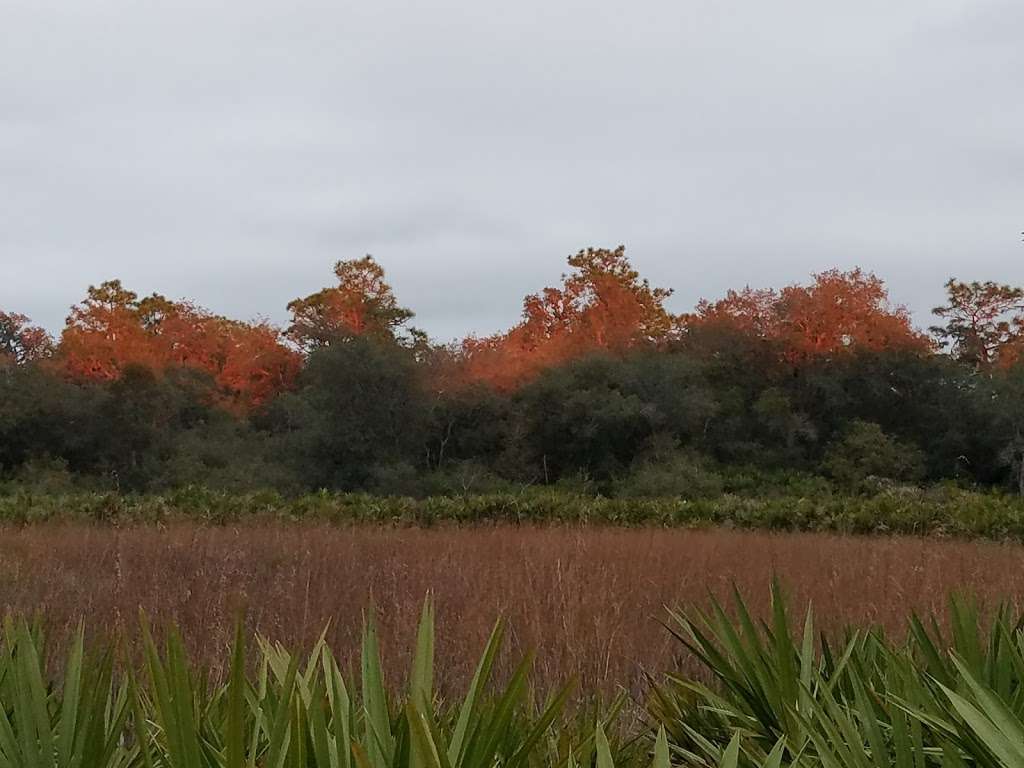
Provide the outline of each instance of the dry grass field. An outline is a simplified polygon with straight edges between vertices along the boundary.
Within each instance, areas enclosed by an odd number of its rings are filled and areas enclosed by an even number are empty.
[[[968,590],[991,602],[1024,599],[1024,548],[1016,545],[903,538],[648,529],[491,527],[426,529],[289,525],[124,527],[55,525],[0,528],[0,611],[39,615],[53,635],[63,636],[82,619],[93,637],[135,626],[140,608],[158,625],[178,624],[197,658],[213,665],[224,658],[236,615],[244,609],[248,626],[294,647],[309,646],[329,622],[329,639],[341,657],[350,659],[357,646],[361,614],[373,599],[379,610],[385,657],[400,665],[407,656],[424,594],[434,592],[438,611],[438,669],[442,688],[465,681],[496,617],[503,613],[511,621],[513,653],[536,648],[538,680],[545,685],[576,675],[585,691],[639,687],[643,670],[695,669],[659,622],[666,606],[706,604],[709,592],[726,599],[734,582],[754,608],[765,609],[771,576],[780,577],[796,607],[812,601],[818,625],[833,632],[848,624],[877,624],[901,635],[909,610],[941,612],[950,590]]]

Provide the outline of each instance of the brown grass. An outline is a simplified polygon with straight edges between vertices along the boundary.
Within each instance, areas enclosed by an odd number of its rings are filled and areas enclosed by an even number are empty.
[[[706,604],[707,592],[726,597],[733,583],[763,612],[771,575],[782,578],[796,605],[812,600],[820,626],[833,631],[846,624],[879,624],[901,635],[909,610],[942,611],[949,591],[966,588],[991,601],[1024,597],[1024,546],[898,538],[857,538],[812,534],[781,534],[717,531],[532,528],[393,529],[274,525],[216,528],[181,525],[165,529],[43,525],[25,528],[0,528],[0,610],[40,615],[53,633],[63,635],[83,618],[93,635],[135,627],[140,608],[158,624],[179,624],[198,657],[216,667],[229,641],[235,615],[244,606],[249,626],[289,645],[308,646],[329,621],[331,644],[349,659],[357,644],[361,613],[372,596],[379,609],[385,653],[396,664],[405,658],[424,595],[432,590],[438,606],[438,663],[443,685],[464,682],[497,615],[511,619],[513,651],[537,648],[539,680],[546,685],[577,674],[583,689],[609,691],[620,685],[636,689],[643,669],[663,671],[678,667],[680,647],[658,623],[666,605]]]

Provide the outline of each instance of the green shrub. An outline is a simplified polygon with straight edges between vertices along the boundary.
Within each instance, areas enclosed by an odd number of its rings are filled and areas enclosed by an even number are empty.
[[[924,456],[917,447],[898,441],[886,434],[878,424],[854,420],[841,438],[830,445],[822,463],[824,471],[839,483],[850,489],[861,489],[878,486],[881,481],[900,481],[913,482],[918,480],[924,475]]]
[[[0,522],[28,523],[48,520],[151,523],[180,519],[218,524],[247,520],[316,521],[334,524],[424,525],[447,521],[460,524],[507,523],[685,526],[725,525],[739,528],[887,534],[938,535],[1024,541],[1024,499],[999,492],[982,493],[951,487],[924,490],[896,486],[868,495],[826,493],[819,495],[765,495],[725,494],[695,498],[638,496],[606,497],[569,493],[549,488],[523,488],[515,492],[447,494],[422,497],[322,491],[290,498],[273,491],[234,494],[193,486],[160,495],[125,495],[109,492],[34,493],[30,488],[10,486],[0,498]]]
[[[614,485],[614,495],[623,498],[674,498],[689,499],[706,498],[721,495],[725,485],[723,477],[708,466],[707,460],[692,454],[677,452],[664,458],[643,463],[636,467],[623,479]]]

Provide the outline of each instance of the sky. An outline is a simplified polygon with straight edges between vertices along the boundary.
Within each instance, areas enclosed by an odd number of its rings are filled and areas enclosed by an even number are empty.
[[[632,261],[652,283],[676,289],[670,306],[678,312],[743,285],[780,287],[831,267],[873,269],[925,327],[949,276],[1024,284],[1024,4],[1016,0],[774,0],[520,0],[498,3],[487,0],[165,0],[0,0],[0,304],[56,331],[88,285],[117,277],[137,293],[189,298],[222,315],[286,322],[286,302],[331,284],[333,262],[371,253],[385,266],[401,303],[417,311],[417,324],[440,341],[514,325],[525,294],[558,281],[568,255],[587,246],[625,246]]]

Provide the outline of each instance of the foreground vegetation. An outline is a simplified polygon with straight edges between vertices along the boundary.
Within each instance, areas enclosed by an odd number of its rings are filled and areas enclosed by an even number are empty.
[[[704,664],[708,683],[673,675],[653,677],[646,702],[614,701],[567,708],[571,686],[543,692],[531,688],[529,656],[502,680],[493,674],[505,629],[499,621],[481,653],[472,680],[460,696],[443,698],[434,692],[434,610],[428,601],[421,616],[411,668],[401,683],[386,679],[372,612],[364,628],[358,672],[346,673],[324,641],[302,656],[258,636],[251,654],[243,631],[237,632],[223,681],[214,682],[189,662],[183,641],[174,633],[164,646],[154,641],[143,621],[144,660],[138,665],[124,663],[109,649],[87,655],[82,634],[57,658],[61,682],[51,684],[45,661],[48,649],[40,633],[14,620],[6,623],[0,655],[0,766],[219,768],[317,766],[336,768],[508,768],[594,766],[723,766],[1019,766],[1024,759],[1024,636],[1021,619],[1000,608],[986,626],[970,601],[951,600],[948,636],[934,623],[912,616],[906,641],[896,643],[874,629],[852,630],[841,639],[818,638],[810,609],[795,632],[781,596],[773,589],[771,619],[759,627],[739,598],[729,611],[716,603],[710,612],[676,611],[667,618],[667,629]]]
[[[679,497],[607,497],[579,492],[527,488],[517,492],[431,496],[423,498],[330,492],[287,497],[274,492],[229,493],[190,488],[159,495],[38,491],[31,487],[11,486],[0,492],[0,522],[19,523],[57,521],[161,523],[176,520],[223,524],[250,521],[318,522],[345,525],[369,523],[426,526],[441,524],[522,523],[543,524],[651,525],[669,527],[725,526],[745,529],[952,536],[1024,541],[1024,499],[1009,494],[967,491],[950,485],[926,489],[898,486],[881,488],[874,493],[855,495],[813,486],[781,488],[773,494],[740,491],[690,499]]]

